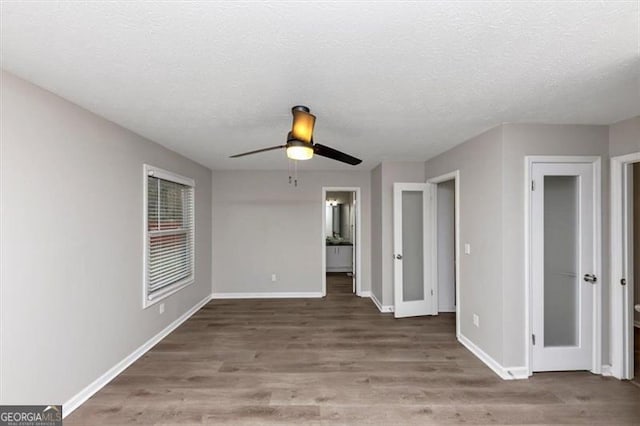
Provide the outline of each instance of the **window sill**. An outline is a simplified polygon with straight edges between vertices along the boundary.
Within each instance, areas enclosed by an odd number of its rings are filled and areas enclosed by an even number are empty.
[[[164,288],[157,293],[152,295],[150,299],[146,292],[146,288],[143,300],[143,310],[174,294],[180,290],[194,283],[195,281],[194,277],[190,277],[184,280],[173,284],[169,286]]]

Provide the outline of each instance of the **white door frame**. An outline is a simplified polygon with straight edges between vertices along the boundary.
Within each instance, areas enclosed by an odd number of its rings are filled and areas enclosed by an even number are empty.
[[[437,284],[437,276],[431,263],[433,259],[432,253],[437,247],[437,240],[432,237],[435,229],[433,225],[435,209],[433,207],[435,185],[427,183],[407,182],[393,182],[393,236],[394,276],[393,280],[394,288],[394,318],[400,318],[427,315],[437,315],[436,289],[434,288]],[[403,301],[403,288],[404,280],[402,263],[397,262],[404,257],[397,257],[401,255],[406,257],[403,248],[403,232],[404,226],[402,212],[403,200],[402,193],[406,191],[417,191],[422,193],[422,212],[423,234],[422,238],[423,254],[423,283],[424,299],[412,301]],[[427,297],[431,297],[431,303],[427,304]]]
[[[439,183],[454,180],[455,192],[454,196],[455,204],[455,254],[456,258],[455,269],[455,297],[456,309],[455,313],[456,319],[456,336],[460,340],[460,314],[461,310],[460,299],[460,212],[460,171],[456,170],[436,177],[430,178],[425,182],[436,185]],[[438,272],[437,249],[432,251],[433,257],[431,260],[432,265],[434,265],[435,281],[437,283]],[[436,305],[438,302],[438,286],[434,285],[434,291],[435,295],[434,298]],[[437,212],[437,191],[435,191],[433,206],[434,211]],[[433,226],[437,233],[437,214],[435,214]]]
[[[529,376],[533,375],[532,366],[532,357],[533,347],[531,339],[532,333],[532,305],[533,299],[531,293],[532,289],[531,282],[531,224],[532,168],[535,163],[585,163],[592,164],[594,175],[594,229],[595,276],[599,277],[598,282],[593,287],[594,294],[593,319],[593,344],[592,367],[591,372],[595,374],[601,374],[602,368],[601,362],[602,354],[602,291],[604,278],[602,274],[602,222],[601,177],[601,160],[599,156],[525,156],[525,177],[524,181],[525,189],[525,214],[524,227],[525,275],[524,279],[525,285],[525,361]]]
[[[361,282],[361,272],[362,268],[361,261],[361,187],[322,187],[322,212],[321,235],[322,277],[322,287],[321,289],[323,297],[327,295],[326,288],[326,236],[325,232],[326,222],[326,200],[327,192],[355,192],[356,196],[356,221],[355,228],[356,236],[354,257],[356,264],[355,273],[356,295],[362,297]]]
[[[633,338],[633,285],[633,268],[627,268],[629,262],[633,263],[632,255],[633,249],[633,220],[629,220],[629,212],[633,198],[629,199],[628,172],[634,163],[640,162],[640,152],[611,158],[611,220],[610,275],[611,343],[610,351],[611,361],[611,375],[619,379],[631,379],[634,375],[634,349],[632,344]],[[626,279],[626,287],[620,284],[622,278]]]

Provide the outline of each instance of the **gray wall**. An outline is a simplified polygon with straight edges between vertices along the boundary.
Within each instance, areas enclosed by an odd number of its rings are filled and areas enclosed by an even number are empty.
[[[603,268],[601,282],[604,290],[602,303],[603,311],[603,362],[607,363],[609,331],[607,319],[609,314],[607,253],[609,253],[608,232],[609,169],[608,152],[608,126],[570,125],[519,124],[503,124],[504,147],[503,154],[503,179],[503,242],[504,264],[502,280],[504,284],[503,300],[509,302],[504,304],[504,349],[503,366],[523,366],[525,361],[524,330],[525,323],[524,312],[525,304],[523,279],[524,281],[524,162],[525,156],[542,155],[597,156],[601,157],[602,193],[602,250]]]
[[[638,152],[640,152],[640,116],[639,116],[618,122],[609,126],[609,154],[613,157]]]
[[[381,184],[380,188],[381,194],[381,262],[373,265],[380,269],[382,292],[382,299],[378,300],[384,305],[394,305],[394,285],[393,278],[394,274],[393,269],[394,265],[393,254],[393,184],[399,182],[425,182],[423,162],[390,162],[386,161],[381,164]]]
[[[211,171],[197,164],[6,72],[2,72],[1,180],[2,208],[0,332],[2,348],[0,398],[2,404],[48,404],[65,402],[211,293]],[[165,299],[166,311],[160,316],[157,306],[142,310],[143,240],[143,163],[149,163],[195,179],[196,229],[196,279],[194,284]]]
[[[608,274],[606,255],[609,246],[608,229],[608,126],[519,124],[503,124],[425,163],[427,178],[460,169],[461,189],[460,229],[461,245],[471,243],[471,255],[461,254],[460,265],[461,333],[505,367],[525,366],[524,236],[524,158],[530,155],[579,155],[600,156],[602,160],[602,190],[603,290],[603,362],[608,361],[608,296],[606,281]],[[473,326],[472,319],[473,312],[480,316],[480,328]]]
[[[503,317],[502,272],[502,127],[496,127],[426,162],[425,167],[426,178],[432,178],[460,169],[460,239],[461,246],[459,295],[460,299],[460,332],[497,361],[502,363],[503,343],[502,337]],[[471,244],[471,255],[465,255],[463,249],[465,243]],[[473,313],[480,317],[480,327],[473,326]]]
[[[362,291],[370,291],[371,256],[370,173],[361,171],[299,172],[298,188],[288,184],[287,172],[281,171],[213,171],[213,219],[214,245],[213,249],[214,293],[227,293],[320,292],[322,284],[322,253],[324,249],[324,228],[322,218],[325,202],[322,196],[322,187],[361,187],[361,208]],[[271,282],[271,274],[277,274],[277,282]]]
[[[381,304],[383,299],[382,284],[382,166],[381,164],[372,170],[371,175],[371,268],[371,292]]]

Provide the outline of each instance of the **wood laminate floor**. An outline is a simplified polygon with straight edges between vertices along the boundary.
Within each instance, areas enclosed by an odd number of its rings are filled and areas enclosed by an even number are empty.
[[[455,340],[455,315],[400,319],[379,312],[371,301],[351,295],[351,280],[342,274],[328,277],[328,296],[323,299],[256,300],[218,300],[212,301],[68,417],[64,425],[141,424],[368,424],[390,425],[433,424],[640,424],[640,388],[630,383],[582,372],[537,374],[528,380],[503,381]]]

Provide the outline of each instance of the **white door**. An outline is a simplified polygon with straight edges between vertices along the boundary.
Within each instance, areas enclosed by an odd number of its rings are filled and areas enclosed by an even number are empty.
[[[635,215],[639,213],[634,211],[634,183],[636,180],[634,176],[635,171],[634,164],[629,164],[624,167],[623,178],[623,189],[624,193],[623,202],[623,235],[622,242],[624,246],[622,259],[623,269],[624,285],[621,285],[623,306],[622,305],[623,320],[625,325],[624,330],[625,331],[621,350],[626,354],[624,363],[622,373],[620,378],[633,379],[635,374],[634,369],[634,296],[635,278],[634,263],[634,233],[640,230],[634,230]],[[614,285],[623,283],[614,281]]]
[[[356,252],[356,244],[357,240],[356,229],[356,220],[357,216],[356,212],[357,202],[357,192],[353,191],[352,194],[352,205],[350,211],[351,218],[350,221],[351,231],[350,229],[351,240],[353,244],[351,247],[352,249],[352,267],[351,271],[352,275],[352,293],[357,294],[356,281],[356,275],[357,267],[356,263],[357,259]]]
[[[532,163],[531,218],[532,345],[532,371],[589,370],[593,368],[594,345],[594,302],[599,285],[596,260],[596,186],[601,184],[594,179],[594,165],[590,163]]]
[[[394,313],[396,318],[423,315],[437,315],[437,305],[434,301],[434,283],[433,276],[434,268],[429,264],[435,240],[433,233],[433,192],[436,185],[417,183],[394,183],[394,208],[393,212],[394,232]]]

